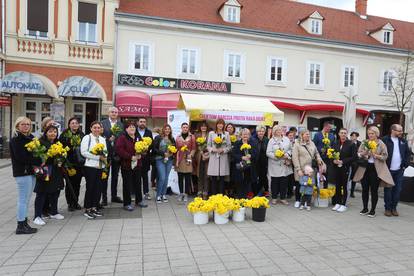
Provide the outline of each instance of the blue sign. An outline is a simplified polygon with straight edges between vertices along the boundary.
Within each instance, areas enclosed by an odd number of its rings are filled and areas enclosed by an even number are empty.
[[[6,75],[1,81],[0,92],[17,94],[21,93],[26,94],[36,94],[45,95],[46,93],[43,83],[36,75],[28,72],[20,71],[16,71]]]
[[[64,97],[78,97],[99,98],[103,98],[103,94],[104,92],[100,87],[94,80],[81,76],[72,76],[63,81],[63,83],[59,86],[58,91],[58,95]]]

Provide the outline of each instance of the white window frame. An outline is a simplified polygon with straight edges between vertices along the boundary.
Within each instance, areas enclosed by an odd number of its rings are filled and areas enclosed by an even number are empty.
[[[344,90],[352,88],[356,88],[358,84],[358,67],[353,65],[344,65],[342,66],[341,75],[341,80],[340,87]],[[345,77],[346,69],[353,69],[354,73],[353,86],[349,85],[349,79],[348,82],[348,86],[345,86]]]
[[[26,24],[25,29],[26,27],[26,33],[25,31],[26,36],[32,38],[40,40],[50,40],[49,36],[50,32],[51,22],[50,23],[51,17],[50,13],[51,5],[50,0],[48,2],[48,8],[49,6],[48,13],[48,32],[46,32],[46,36],[40,36],[40,31],[36,31],[36,35],[32,35],[30,34],[28,28],[27,30],[27,25],[28,7],[28,2],[27,0],[23,3],[25,4],[26,16],[25,20]]]
[[[180,77],[187,77],[198,78],[200,74],[200,50],[199,48],[189,47],[178,47],[177,58],[177,76]],[[184,72],[182,71],[183,63],[183,52],[184,50],[193,51],[195,51],[195,71],[194,73],[188,72]],[[187,64],[190,65],[190,63]]]
[[[384,95],[391,95],[392,93],[392,85],[388,84],[389,86],[389,90],[386,90],[384,87],[385,77],[385,73],[388,72],[388,74],[391,74],[391,76],[395,76],[395,71],[391,69],[381,70],[380,81],[380,93]],[[391,82],[393,82],[393,79],[391,79]]]
[[[129,59],[128,57],[129,63],[129,70],[131,73],[142,74],[147,74],[151,75],[153,74],[154,66],[154,54],[153,56],[154,50],[154,46],[153,44],[149,42],[139,41],[131,41],[129,44]],[[148,56],[149,54],[148,61],[148,69],[136,69],[135,66],[135,49],[138,45],[142,46],[146,46],[149,47],[149,51]]]
[[[77,38],[76,42],[81,44],[94,45],[98,44],[98,24],[93,24],[96,26],[95,31],[95,41],[88,41],[80,40],[80,32],[79,27],[80,29],[80,23],[82,23],[86,24],[86,37],[89,37],[89,24],[91,24],[92,23],[85,22],[81,22],[77,21]]]
[[[227,6],[226,9],[225,17],[227,22],[235,23],[239,23],[240,21],[240,8],[235,6]]]
[[[267,58],[266,77],[266,85],[283,86],[287,86],[287,59],[282,57],[272,56],[268,56]],[[272,61],[274,60],[283,62],[282,63],[282,71],[281,80],[271,80],[271,69]]]
[[[384,30],[386,31],[383,31],[383,43],[386,44],[392,44],[392,31],[388,30]],[[388,37],[387,35],[388,33]],[[388,38],[388,42],[387,40]]]
[[[322,20],[318,19],[311,19],[310,22],[310,30],[312,34],[318,34],[318,35],[322,34]]]
[[[224,80],[231,82],[245,83],[245,56],[244,54],[240,52],[230,51],[226,50],[224,53],[224,66],[223,70]],[[230,55],[239,55],[240,57],[240,77],[234,77],[228,76],[229,61]]]
[[[324,63],[317,61],[307,61],[306,66],[306,73],[305,77],[306,85],[306,89],[317,90],[324,90],[324,76],[325,72],[324,67]],[[319,65],[320,71],[319,80],[319,84],[312,84],[310,81],[310,70],[313,63],[315,66]],[[315,76],[316,78],[316,73]]]

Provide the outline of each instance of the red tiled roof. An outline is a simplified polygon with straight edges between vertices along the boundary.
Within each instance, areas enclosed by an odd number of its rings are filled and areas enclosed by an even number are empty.
[[[223,21],[218,10],[225,0],[193,0],[189,1],[177,0],[121,0],[118,11],[120,12],[195,22],[230,26],[299,36],[320,38],[330,40],[387,47],[388,48],[414,49],[414,23],[368,15],[368,20],[361,19],[355,12],[324,7],[286,0],[238,0],[243,6],[241,13],[241,22],[237,24],[228,23]],[[315,11],[324,15],[323,32],[321,36],[307,33],[297,22]],[[394,45],[384,45],[368,35],[367,31],[382,27],[389,22],[398,30],[394,33]]]

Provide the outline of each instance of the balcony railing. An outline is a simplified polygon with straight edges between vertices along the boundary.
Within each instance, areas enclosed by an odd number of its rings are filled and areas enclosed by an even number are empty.
[[[22,52],[38,54],[50,55],[54,54],[55,50],[55,47],[53,42],[46,40],[39,40],[23,38],[18,38],[17,41],[18,47],[18,51]]]
[[[72,44],[73,45],[69,45],[69,57],[81,58],[86,59],[90,59],[94,60],[103,59],[103,48],[99,46],[82,45],[78,45]]]

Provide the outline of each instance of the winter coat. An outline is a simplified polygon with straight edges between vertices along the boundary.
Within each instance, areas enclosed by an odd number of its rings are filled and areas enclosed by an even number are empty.
[[[225,131],[222,135],[223,140],[224,138],[223,145],[220,146],[224,151],[220,154],[212,151],[218,149],[213,140],[219,135],[215,131],[211,131],[208,136],[207,143],[207,148],[210,154],[210,158],[209,163],[207,175],[212,176],[226,176],[230,175],[229,160],[229,153],[231,149],[231,143],[229,134]]]
[[[196,143],[196,145],[197,149],[195,153],[195,155],[193,159],[193,174],[197,176],[198,177],[200,177],[199,173],[200,171],[200,166],[202,163],[203,161],[204,165],[206,162],[208,167],[209,157],[209,153],[206,145],[203,153],[197,145]],[[196,134],[195,138],[197,139],[197,138],[201,137],[201,134]],[[203,160],[202,156],[204,154],[208,157]],[[207,146],[207,137],[205,137],[206,139],[206,144]]]
[[[279,137],[281,138],[272,137],[269,141],[267,147],[266,154],[268,158],[268,173],[270,177],[284,177],[292,174],[291,159],[279,158],[275,157],[275,153],[278,149],[282,150],[291,158],[292,154],[292,150],[291,143],[287,137]]]
[[[250,168],[247,169],[250,170],[250,182],[251,184],[258,181],[257,180],[256,165],[258,157],[257,146],[257,140],[251,137],[248,142],[251,146],[251,150],[250,148],[249,153],[251,156],[251,164]],[[233,144],[232,155],[235,164],[237,164],[241,162],[242,161],[242,157],[245,155],[244,151],[241,151],[240,148],[243,144],[242,140],[238,140]],[[243,182],[243,177],[244,175],[242,170],[238,170],[235,166],[233,174],[233,179],[236,184],[239,184]]]
[[[19,132],[18,131],[17,135],[12,138],[9,145],[12,165],[13,177],[17,177],[21,176],[32,175],[34,174],[33,170],[33,166],[39,166],[41,163],[41,159],[34,157],[32,153],[28,151],[25,146],[27,143],[31,142],[34,137],[33,135],[25,135]]]
[[[165,138],[160,135],[159,135],[155,137],[153,143],[153,148],[152,150],[153,156],[155,160],[160,159],[164,159],[164,155],[167,151],[167,150],[166,146],[165,148],[161,146],[161,141]],[[170,145],[175,146],[175,141],[173,137],[172,140],[169,140]],[[169,157],[169,159],[173,159],[174,157],[174,155],[173,155]]]
[[[195,136],[193,134],[189,133],[185,140],[182,135],[183,134],[178,135],[175,141],[176,141],[177,152],[176,159],[176,171],[182,173],[192,173],[193,169],[192,158],[195,154],[196,148]],[[180,150],[183,146],[187,146],[188,150],[188,151],[184,152]],[[187,160],[191,160],[190,164],[189,162],[188,164]]]
[[[78,147],[78,149],[75,149],[75,148],[71,143],[70,139],[67,137],[67,133],[72,131],[69,128],[62,132],[62,133],[59,138],[59,140],[63,145],[65,148],[66,146],[70,149],[68,153],[67,159],[71,166],[76,167],[78,168],[84,166],[78,162],[78,158],[76,152],[74,150],[78,150],[80,154],[80,143]],[[85,135],[81,130],[79,130],[75,133],[71,134],[79,136],[80,140],[80,142]]]
[[[300,178],[298,174],[299,171],[304,171],[305,166],[312,166],[312,159],[316,159],[319,164],[324,164],[315,145],[312,141],[305,143],[301,141],[297,141],[294,145],[292,153],[292,160],[294,168],[295,180],[299,181]]]
[[[132,156],[136,155],[135,146],[135,142],[139,140],[138,136],[134,139],[132,138],[127,134],[121,134],[116,141],[115,145],[115,149],[116,153],[120,158],[121,166],[124,169],[129,170],[133,169],[131,167]],[[134,169],[140,169],[142,165],[142,159],[137,159],[137,165]],[[141,157],[142,158],[142,154]]]

